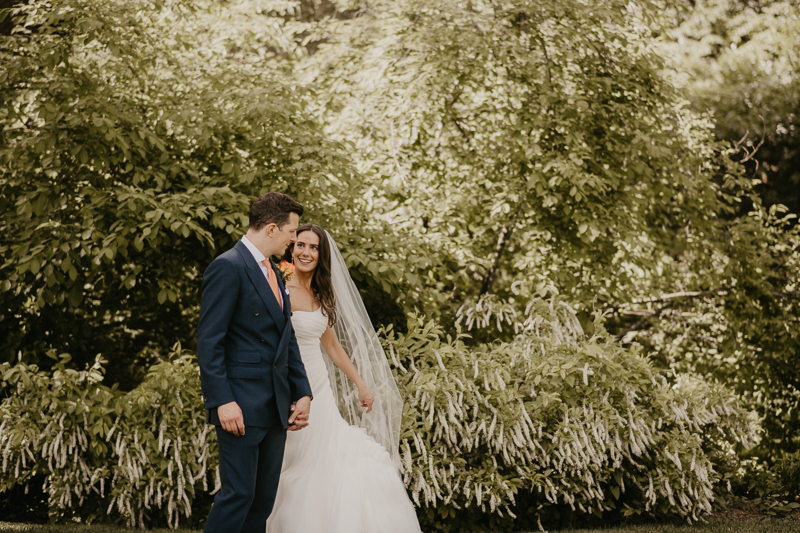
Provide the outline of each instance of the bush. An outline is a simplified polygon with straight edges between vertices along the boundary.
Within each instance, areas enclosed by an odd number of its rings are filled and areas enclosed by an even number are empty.
[[[772,516],[790,514],[800,509],[800,452],[792,454],[786,454],[774,463],[771,467],[758,457],[749,458],[741,462],[736,471],[731,473],[731,494],[721,499],[722,506],[750,509],[756,509],[759,513]]]
[[[736,464],[735,445],[751,446],[757,434],[753,416],[740,408],[730,391],[692,376],[674,376],[672,385],[634,348],[626,349],[612,343],[598,320],[593,338],[583,338],[574,315],[563,306],[538,302],[528,305],[528,315],[518,320],[506,314],[501,321],[488,312],[480,315],[474,309],[489,309],[485,302],[463,308],[460,316],[468,322],[511,327],[520,332],[515,341],[467,347],[462,336],[453,339],[432,323],[418,318],[405,336],[388,331],[386,346],[397,369],[398,382],[407,392],[402,440],[402,474],[427,528],[450,531],[526,529],[549,521],[635,515],[680,516],[691,522],[711,511],[714,491],[724,472]]]
[[[755,437],[755,423],[726,390],[690,376],[676,376],[671,385],[638,351],[615,346],[597,321],[593,338],[584,339],[574,314],[561,304],[533,302],[521,319],[505,313],[503,320],[519,334],[513,342],[466,346],[464,334],[452,339],[433,323],[414,317],[407,335],[388,329],[384,339],[406,399],[401,447],[403,478],[426,529],[500,531],[571,519],[638,515],[679,516],[693,522],[710,511],[716,485],[735,462],[734,445],[748,446]],[[130,526],[196,524],[205,518],[212,490],[218,485],[216,439],[205,423],[195,360],[176,345],[171,361],[152,367],[143,382],[129,393],[102,385],[102,360],[83,372],[68,369],[69,356],[49,354],[57,360],[52,374],[26,363],[0,366],[5,397],[0,405],[0,448],[3,458],[0,492],[31,483],[35,476],[43,476],[52,521],[115,521]],[[489,312],[477,317],[475,309],[492,309],[486,302],[462,309],[461,318],[472,325],[497,324]]]
[[[794,500],[800,498],[800,452],[792,454],[788,454],[777,462],[774,469],[776,476],[776,491],[782,495]]]
[[[181,514],[193,525],[206,516],[197,509],[210,506],[209,487],[210,474],[216,470],[216,441],[213,430],[205,423],[205,412],[200,396],[198,373],[194,357],[182,353],[178,344],[170,362],[152,366],[143,383],[128,393],[102,385],[102,360],[83,372],[67,368],[69,355],[47,354],[57,360],[52,373],[24,363],[0,366],[5,397],[0,405],[0,449],[2,453],[2,474],[0,478],[0,493],[18,485],[28,485],[39,475],[44,476],[43,490],[47,493],[51,521],[62,521],[77,517],[86,522],[103,521],[123,522],[130,527],[165,524],[177,528]]]

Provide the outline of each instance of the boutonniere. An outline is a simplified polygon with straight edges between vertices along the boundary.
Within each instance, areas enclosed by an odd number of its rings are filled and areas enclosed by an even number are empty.
[[[294,268],[295,268],[294,264],[284,260],[280,262],[279,269],[284,283],[289,282],[292,278],[294,274]]]

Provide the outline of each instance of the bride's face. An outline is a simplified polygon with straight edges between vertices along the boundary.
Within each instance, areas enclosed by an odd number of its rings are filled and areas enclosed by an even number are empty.
[[[317,265],[319,256],[319,237],[315,232],[309,230],[298,234],[295,241],[292,253],[295,269],[299,271],[310,273],[314,271]]]

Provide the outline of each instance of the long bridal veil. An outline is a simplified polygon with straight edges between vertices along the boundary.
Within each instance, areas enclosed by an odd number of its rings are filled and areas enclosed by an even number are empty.
[[[357,387],[332,362],[329,357],[325,357],[331,384],[341,414],[348,423],[362,428],[379,443],[385,447],[399,467],[399,444],[403,402],[393,376],[385,353],[375,332],[358,291],[350,276],[343,258],[333,238],[326,231],[331,251],[331,264],[332,284],[336,300],[336,320],[333,328],[338,340],[352,361],[358,373],[375,396],[372,410],[369,414],[359,404]]]

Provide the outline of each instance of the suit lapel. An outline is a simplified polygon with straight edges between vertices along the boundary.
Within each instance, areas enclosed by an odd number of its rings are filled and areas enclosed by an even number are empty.
[[[247,270],[248,276],[255,287],[257,293],[267,308],[279,329],[283,330],[286,322],[286,318],[284,312],[273,294],[272,290],[259,265],[245,245],[240,240],[235,247],[238,253],[243,257]],[[281,285],[280,278],[278,278],[279,286]]]
[[[283,310],[284,318],[288,321],[291,314],[290,302],[289,293],[287,289],[286,289],[279,271],[273,264],[273,269],[276,273],[276,277],[279,287],[281,296],[283,300]]]

